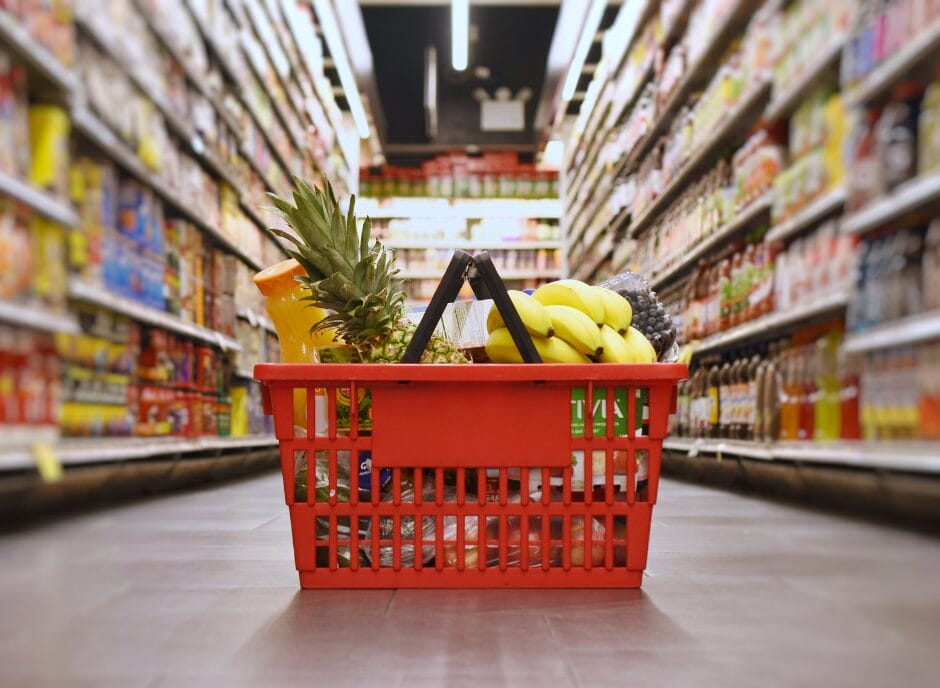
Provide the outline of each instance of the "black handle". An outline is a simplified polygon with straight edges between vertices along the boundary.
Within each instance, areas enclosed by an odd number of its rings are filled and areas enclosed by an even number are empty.
[[[415,363],[419,362],[448,304],[456,300],[464,281],[469,279],[472,288],[478,299],[492,298],[502,317],[525,363],[542,363],[541,359],[510,298],[505,286],[489,256],[485,251],[472,257],[464,251],[457,249],[454,254],[428,306],[402,359],[401,363]]]

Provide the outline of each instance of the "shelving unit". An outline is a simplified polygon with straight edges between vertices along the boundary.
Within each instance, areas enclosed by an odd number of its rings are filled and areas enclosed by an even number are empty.
[[[153,437],[123,437],[62,439],[52,444],[54,452],[62,466],[69,467],[93,464],[105,464],[144,460],[200,453],[219,452],[273,447],[277,445],[277,438],[265,436],[209,437],[185,438]],[[30,470],[35,467],[36,461],[30,446],[0,450],[0,471]]]
[[[185,77],[174,82],[200,98],[212,120],[199,122],[181,109],[163,86],[163,76],[127,57],[122,35],[87,12],[76,11],[73,19],[77,45],[92,45],[126,80],[134,99],[149,105],[170,136],[171,146],[200,166],[210,179],[229,188],[250,224],[237,213],[226,217],[232,224],[215,224],[216,207],[207,210],[188,200],[202,197],[178,186],[168,173],[151,168],[109,122],[116,121],[103,106],[98,107],[89,86],[28,31],[12,13],[0,9],[0,47],[26,67],[31,97],[41,90],[42,101],[62,105],[71,120],[71,134],[97,152],[95,156],[115,164],[122,179],[132,178],[155,193],[168,218],[179,217],[200,230],[212,250],[236,256],[251,272],[263,268],[272,246],[281,246],[280,240],[267,233],[271,224],[252,198],[261,189],[284,193],[283,183],[303,165],[313,170],[326,164],[343,194],[359,164],[339,143],[346,139],[335,130],[346,126],[332,97],[323,99],[325,75],[318,75],[308,53],[298,47],[305,41],[318,41],[315,27],[290,24],[288,32],[276,22],[280,7],[258,5],[262,14],[238,15],[242,3],[228,3],[227,9],[243,31],[251,31],[267,62],[252,63],[242,41],[219,41],[208,18],[198,11],[204,4],[182,0],[183,21],[191,19],[213,66],[210,74],[177,40],[172,17],[162,14],[146,0],[129,0],[126,10],[138,14],[134,26],[164,51],[170,67]],[[59,310],[25,297],[0,301],[0,325],[31,331],[80,336],[93,307],[207,346],[229,357],[234,376],[252,380],[251,362],[243,354],[257,350],[259,332],[274,334],[272,321],[240,303],[238,335],[244,342],[130,298],[96,281],[93,266],[84,277],[69,273],[62,285],[68,298]],[[67,466],[201,455],[205,457],[277,446],[274,437],[109,437],[79,440],[60,436],[57,426],[3,425],[0,430],[7,444],[0,452],[0,471],[35,471],[34,444],[50,445],[58,461]],[[75,232],[65,240],[84,242],[87,229],[72,204],[9,174],[0,173],[0,194]],[[109,339],[109,318],[95,324],[95,339]],[[232,151],[212,144],[217,132],[235,143]],[[326,118],[312,125],[311,103],[321,106]],[[290,71],[277,70],[277,51],[282,48]],[[247,81],[258,80],[249,87],[235,70],[244,57]],[[250,147],[252,127],[256,129],[257,157]],[[256,228],[260,231],[265,255],[258,254]],[[160,262],[159,250],[140,259]],[[270,120],[263,118],[268,100],[273,110]],[[224,390],[199,392],[208,399]],[[292,45],[276,46],[271,41],[291,41]],[[311,149],[322,141],[316,160]],[[271,131],[271,126],[284,128],[284,135]],[[241,238],[250,227],[253,235]]]
[[[0,194],[11,197],[28,206],[45,217],[69,228],[77,227],[79,223],[79,218],[69,205],[50,194],[34,187],[5,173],[0,172]]]
[[[866,207],[845,217],[841,224],[842,231],[849,233],[860,234],[870,231],[907,215],[934,201],[940,200],[940,171],[912,179],[899,187],[887,196],[872,203]]]
[[[699,90],[721,66],[721,55],[734,40],[743,37],[742,26],[756,12],[791,12],[795,5],[784,0],[751,3],[737,2],[704,42],[704,50],[688,62],[672,94],[656,94],[663,105],[655,110],[644,134],[613,162],[602,152],[637,106],[636,99],[653,72],[636,62],[629,78],[617,68],[601,70],[601,95],[591,112],[577,114],[577,125],[571,128],[572,152],[565,158],[565,225],[570,264],[575,277],[596,283],[608,273],[638,268],[656,292],[679,294],[680,280],[702,263],[718,259],[731,242],[765,221],[770,226],[762,240],[799,257],[801,248],[789,245],[832,219],[842,233],[863,235],[877,230],[924,225],[940,202],[940,172],[930,172],[911,180],[859,210],[844,215],[849,199],[848,184],[829,188],[801,208],[782,214],[781,207],[793,203],[777,193],[793,193],[782,184],[774,187],[720,227],[683,247],[673,235],[665,240],[655,234],[682,200],[679,193],[704,176],[718,155],[730,159],[751,126],[760,121],[777,133],[787,131],[786,121],[821,87],[837,85],[849,65],[842,63],[855,29],[851,19],[841,15],[837,30],[826,33],[818,43],[787,54],[789,62],[730,107],[700,142],[669,174],[657,161],[658,177],[641,177],[652,156],[677,149],[659,146]],[[925,474],[940,473],[940,442],[814,442],[765,444],[735,440],[698,440],[672,438],[665,446],[674,452],[733,456],[774,463],[816,463]],[[803,333],[811,337],[811,326],[845,318],[853,294],[840,287],[797,297],[794,306],[765,315],[691,344],[693,363],[727,358],[737,349],[751,348],[794,334],[792,349],[799,347]],[[940,23],[939,19],[920,34],[898,46],[898,50],[858,83],[842,90],[841,106],[850,109],[882,104],[895,84],[914,73],[928,78],[928,67],[940,54]],[[840,351],[847,356],[940,340],[940,316],[934,311],[846,334]],[[654,185],[641,190],[652,198],[641,211],[606,209],[616,185],[634,180]],[[606,83],[620,84],[625,101],[623,112],[602,89]],[[676,25],[681,29],[697,2],[691,1]],[[697,221],[690,213],[674,217],[679,232],[683,222]],[[812,250],[814,238],[807,238],[802,248]],[[840,248],[850,244],[838,238]],[[632,88],[620,80],[631,79]]]
[[[827,217],[839,212],[845,202],[847,195],[844,187],[839,187],[825,194],[798,211],[791,217],[776,224],[769,230],[766,239],[772,242],[786,240],[809,228],[818,224]]]
[[[717,128],[689,157],[679,168],[654,201],[630,223],[629,236],[635,237],[651,226],[676,195],[689,181],[692,176],[708,158],[723,147],[734,134],[749,125],[760,111],[770,92],[770,82],[765,80],[754,87],[750,93],[724,118]]]
[[[889,321],[856,333],[852,333],[848,336],[844,345],[845,350],[850,353],[860,353],[909,345],[927,341],[940,339],[940,311],[930,311],[893,321]]]
[[[848,302],[848,294],[838,291],[791,309],[775,312],[740,325],[707,338],[694,345],[695,354],[717,351],[733,347],[754,339],[765,339],[771,336],[778,335],[789,328],[800,326],[816,318],[836,314],[844,310]]]
[[[681,453],[692,457],[704,454],[713,454],[717,457],[737,457],[782,463],[811,463],[837,465],[864,469],[933,474],[940,474],[940,442],[901,441],[889,442],[842,441],[792,441],[765,443],[737,440],[686,438],[675,437],[664,440],[663,451]]]
[[[77,321],[71,314],[50,310],[42,304],[12,302],[0,300],[0,322],[52,333],[78,334],[80,330]]]
[[[76,300],[97,305],[113,312],[125,315],[140,322],[145,323],[201,341],[217,346],[224,351],[242,351],[241,345],[233,339],[216,331],[186,322],[172,314],[157,310],[111,293],[102,287],[73,278],[69,283],[69,296]]]
[[[561,201],[557,199],[459,199],[437,198],[398,198],[393,197],[384,199],[366,198],[356,198],[356,214],[362,217],[370,216],[373,220],[380,219],[413,219],[430,218],[445,219],[522,218],[545,219],[558,219],[561,215]]]
[[[704,256],[708,254],[743,230],[751,226],[768,214],[772,204],[772,196],[769,192],[754,201],[734,218],[707,237],[703,239],[686,253],[674,264],[663,269],[655,269],[649,281],[652,288],[657,289],[693,265]]]
[[[940,20],[938,20],[876,68],[859,83],[848,89],[846,100],[850,105],[857,106],[873,101],[886,92],[894,85],[913,67],[921,62],[940,47]]]

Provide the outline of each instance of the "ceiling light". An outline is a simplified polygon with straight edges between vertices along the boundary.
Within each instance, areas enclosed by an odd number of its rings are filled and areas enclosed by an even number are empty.
[[[583,26],[579,42],[576,49],[564,83],[562,94],[564,101],[569,101],[573,98],[589,51],[601,21],[606,4],[606,0],[593,0]]]
[[[542,157],[542,164],[548,167],[558,169],[561,165],[563,160],[564,148],[562,141],[558,139],[550,139],[546,145]]]
[[[329,50],[337,70],[352,116],[361,139],[368,139],[370,135],[370,127],[356,81],[351,69],[348,56],[341,36],[340,31],[330,0],[311,0],[324,33]]]
[[[451,29],[452,51],[452,65],[455,71],[464,71],[468,65],[469,31],[469,0],[451,0]]]

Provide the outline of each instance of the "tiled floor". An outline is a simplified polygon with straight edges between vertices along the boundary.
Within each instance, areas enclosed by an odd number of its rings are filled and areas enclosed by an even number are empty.
[[[298,591],[279,476],[270,476],[69,519],[19,534],[0,536],[0,687],[53,686],[356,686],[635,686],[940,686],[940,543],[935,540],[675,482],[664,483],[655,513],[648,574],[642,591]]]

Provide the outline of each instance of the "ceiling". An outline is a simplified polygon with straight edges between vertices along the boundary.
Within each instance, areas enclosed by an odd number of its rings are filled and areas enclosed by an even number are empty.
[[[360,4],[373,62],[378,102],[370,102],[382,122],[381,143],[387,159],[394,164],[408,164],[447,150],[475,146],[482,150],[504,148],[533,150],[539,136],[532,126],[546,74],[546,63],[558,15],[558,0],[472,1],[470,8],[471,37],[468,69],[457,73],[451,68],[450,21],[449,3],[432,0],[391,1],[387,0],[362,0]],[[492,99],[499,87],[508,88],[514,99],[524,87],[530,94],[524,105],[525,127],[522,131],[482,131],[480,120],[480,105],[473,92],[482,87]],[[436,137],[429,137],[425,111],[425,52],[430,45],[437,49],[438,128]]]

